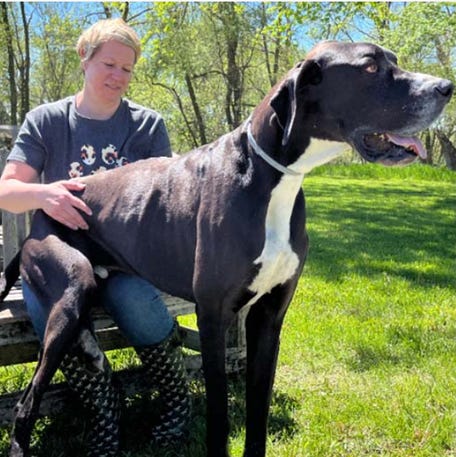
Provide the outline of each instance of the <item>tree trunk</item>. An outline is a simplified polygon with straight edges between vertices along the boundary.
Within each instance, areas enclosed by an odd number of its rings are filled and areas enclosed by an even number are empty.
[[[193,109],[196,119],[200,142],[200,145],[207,144],[207,141],[205,127],[201,111],[197,100],[195,91],[189,74],[186,71],[185,75],[185,79],[187,87],[191,101]]]
[[[436,133],[441,147],[441,151],[445,161],[447,167],[451,170],[456,171],[456,148],[445,133],[437,129]]]
[[[433,135],[431,130],[428,129],[425,133],[424,138],[424,143],[425,149],[427,152],[427,157],[423,162],[427,164],[432,164],[434,161],[434,153],[435,135]]]
[[[279,66],[279,62],[281,47],[281,41],[279,37],[273,39],[274,50],[275,51],[271,52],[269,48],[268,36],[266,34],[262,34],[263,52],[270,85],[272,87],[276,84],[278,76]],[[267,26],[268,22],[266,11],[268,6],[263,3],[261,5],[261,26],[263,29]],[[273,58],[271,60],[271,53]]]
[[[15,73],[15,66],[13,45],[12,32],[9,22],[8,13],[8,4],[5,2],[0,2],[1,12],[1,18],[5,31],[5,35],[8,58],[8,74],[10,98],[10,123],[13,125],[17,125],[17,95]]]
[[[124,2],[123,6],[122,7],[122,19],[126,22],[128,21],[129,9],[129,2]]]
[[[29,28],[29,24],[26,17],[25,11],[25,7],[24,2],[20,2],[20,7],[24,33],[24,58],[21,70],[21,102],[20,121],[22,122],[25,118],[25,116],[30,109],[30,86],[29,82],[30,78],[30,45]]]
[[[226,49],[227,66],[225,74],[227,87],[225,97],[225,109],[226,117],[230,130],[232,130],[239,126],[242,120],[243,77],[241,68],[238,64],[239,30],[239,22],[238,13],[236,12],[234,3],[220,3],[220,13],[218,17],[224,28],[224,34]]]
[[[238,43],[238,37],[231,33],[227,38],[227,74],[228,82],[226,96],[226,107],[227,119],[231,130],[235,129],[241,122],[241,108],[242,94],[241,73],[236,62]]]

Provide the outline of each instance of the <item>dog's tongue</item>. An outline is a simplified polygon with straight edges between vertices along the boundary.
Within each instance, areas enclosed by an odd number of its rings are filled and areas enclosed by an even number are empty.
[[[421,141],[416,137],[403,137],[398,135],[390,134],[388,132],[387,136],[389,141],[397,145],[408,149],[412,149],[419,157],[423,159],[423,160],[427,158],[427,153]]]

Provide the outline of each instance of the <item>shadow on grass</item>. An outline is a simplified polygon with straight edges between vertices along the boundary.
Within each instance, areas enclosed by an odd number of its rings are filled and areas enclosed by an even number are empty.
[[[165,448],[160,448],[150,444],[149,435],[150,425],[158,419],[157,400],[153,398],[148,399],[143,396],[129,398],[123,408],[121,418],[121,450],[119,457],[206,457],[205,434],[205,413],[206,403],[202,378],[197,378],[192,384],[192,399],[193,405],[192,418],[188,441]],[[66,412],[52,417],[39,420],[33,434],[32,448],[34,457],[80,457],[86,455],[84,444],[84,435],[89,431],[83,408],[75,401],[67,405]],[[286,440],[298,432],[296,424],[292,417],[293,411],[297,404],[296,400],[282,393],[273,394],[271,413],[269,419],[269,434],[279,435],[281,440]],[[229,382],[229,408],[231,432],[230,437],[243,435],[245,417],[244,398],[245,391],[243,378],[239,376],[231,376]],[[8,453],[5,435],[0,450],[1,457],[6,457]]]
[[[406,368],[410,368],[419,364],[421,359],[425,359],[431,356],[438,356],[444,353],[454,353],[456,350],[456,330],[454,327],[448,328],[423,328],[416,325],[391,325],[386,330],[385,341],[382,343],[371,343],[367,342],[358,344],[354,349],[354,354],[346,362],[350,369],[357,372],[363,372],[387,366],[400,366]]]
[[[384,183],[372,181],[343,181],[319,179],[306,183],[308,225],[310,240],[308,263],[304,271],[334,284],[352,275],[374,280],[380,276],[395,278],[423,288],[441,287],[451,291],[456,290],[456,193],[453,185],[442,186],[432,183]],[[354,371],[361,372],[386,366],[399,366],[410,367],[420,363],[420,359],[456,349],[456,330],[452,327],[438,324],[434,327],[403,324],[383,327],[384,339],[358,342],[353,348],[353,355],[345,362]]]
[[[353,272],[368,276],[384,273],[416,282],[424,286],[436,286],[456,288],[456,195],[437,195],[432,192],[427,193],[422,190],[401,189],[399,186],[390,188],[366,186],[355,183],[344,183],[340,187],[326,183],[324,187],[313,185],[307,195],[308,223],[310,239],[309,266],[314,274],[333,280],[337,280]],[[417,262],[427,263],[430,268],[423,269],[415,268]]]

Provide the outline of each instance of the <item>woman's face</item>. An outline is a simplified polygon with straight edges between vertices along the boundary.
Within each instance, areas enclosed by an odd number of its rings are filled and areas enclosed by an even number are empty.
[[[87,90],[89,95],[96,98],[99,102],[108,104],[119,101],[128,88],[135,62],[135,53],[133,49],[115,40],[112,40],[102,44],[92,57],[87,61],[83,62],[82,66],[84,71],[85,90]]]

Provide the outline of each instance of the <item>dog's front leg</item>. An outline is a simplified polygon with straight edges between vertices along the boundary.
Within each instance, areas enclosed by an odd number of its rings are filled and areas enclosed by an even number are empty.
[[[246,323],[247,351],[246,414],[246,437],[244,457],[264,457],[266,451],[267,423],[278,354],[281,328],[283,320],[291,295],[290,290],[280,286],[274,289],[271,293],[263,297],[253,305],[247,316]]]
[[[200,337],[204,376],[205,380],[207,405],[206,428],[207,457],[229,457],[228,446],[229,425],[228,420],[228,403],[227,382],[225,366],[225,337],[229,322],[222,320],[219,315],[211,313],[211,309],[207,313],[203,308],[203,312],[198,311],[198,325]],[[198,302],[198,308],[200,311],[203,307]]]

